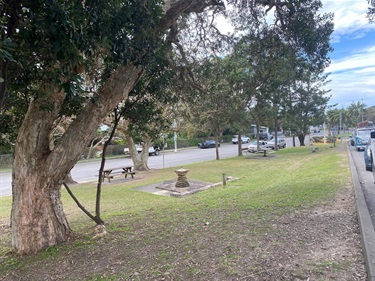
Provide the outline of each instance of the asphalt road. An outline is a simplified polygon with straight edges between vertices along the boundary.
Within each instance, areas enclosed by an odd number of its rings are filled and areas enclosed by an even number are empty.
[[[352,156],[357,172],[358,176],[367,205],[371,217],[372,223],[375,229],[375,187],[374,180],[372,172],[366,171],[365,167],[364,158],[364,151],[356,151],[355,146],[349,146],[349,150]]]
[[[191,148],[187,149],[181,149],[176,152],[170,150],[165,152],[161,151],[159,156],[150,156],[148,163],[149,168],[154,169],[159,169],[171,167],[181,167],[187,164],[206,161],[215,160],[216,156],[215,149],[206,149]],[[93,181],[97,181],[98,172],[100,165],[100,161],[79,161],[72,170],[72,178],[79,183]],[[11,172],[2,172],[0,175],[0,196],[7,196],[11,195]],[[126,166],[132,166],[133,164],[130,156],[125,156],[114,159],[108,159],[104,167],[108,168]],[[237,146],[230,143],[224,143],[220,145],[219,154],[220,158],[227,158],[237,156]],[[292,138],[285,138],[281,136],[285,139],[288,147],[292,147]],[[299,146],[298,138],[296,138],[296,146]],[[249,144],[243,144],[242,147],[246,148]],[[306,144],[308,141],[308,137],[306,137]]]

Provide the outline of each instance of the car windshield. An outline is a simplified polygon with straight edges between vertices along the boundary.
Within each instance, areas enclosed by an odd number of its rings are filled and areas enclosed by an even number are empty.
[[[364,137],[368,137],[370,136],[370,132],[373,130],[358,130],[357,133],[358,136]]]

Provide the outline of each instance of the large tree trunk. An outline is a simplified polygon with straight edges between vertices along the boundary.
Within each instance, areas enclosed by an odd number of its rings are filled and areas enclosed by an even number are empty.
[[[216,160],[220,160],[219,147],[220,143],[219,145],[219,135],[216,131],[215,136],[215,140],[216,144],[215,148],[216,152]]]
[[[19,254],[30,254],[65,241],[69,238],[71,231],[65,217],[60,199],[60,190],[62,181],[80,158],[87,143],[91,140],[100,124],[107,114],[116,106],[118,102],[124,99],[137,81],[142,70],[133,66],[119,67],[99,93],[100,99],[99,103],[89,103],[74,120],[52,150],[50,144],[50,134],[64,98],[64,93],[54,93],[49,96],[49,100],[53,103],[50,110],[43,110],[40,105],[44,103],[37,100],[31,103],[23,123],[20,129],[15,147],[13,166],[13,180],[12,184],[13,196],[11,223],[12,247]]]
[[[126,140],[128,145],[129,151],[129,153],[132,159],[134,167],[134,170],[139,171],[145,171],[149,170],[148,165],[147,167],[148,153],[148,147],[147,150],[147,159],[144,154],[145,152],[145,148],[143,144],[142,149],[142,153],[138,153],[133,138],[126,134]]]
[[[299,132],[298,137],[300,144],[300,146],[305,146],[305,134],[301,133],[300,134]]]
[[[97,129],[106,116],[118,103],[127,98],[129,92],[134,86],[142,73],[142,68],[129,64],[125,66],[119,66],[111,75],[97,94],[95,103],[91,101],[81,110],[54,148],[52,150],[49,145],[53,124],[58,117],[65,94],[60,92],[53,93],[31,103],[23,123],[20,129],[15,147],[13,166],[13,180],[12,184],[13,198],[11,221],[11,234],[13,249],[20,254],[28,254],[37,252],[48,247],[65,241],[69,238],[71,231],[65,217],[60,199],[60,190],[62,181],[81,156],[86,146],[94,136]],[[207,6],[220,4],[213,0],[209,1],[195,0],[191,1],[179,0],[166,1],[164,9],[166,14],[155,32],[168,29],[177,19],[180,14],[187,12],[200,12]],[[50,92],[53,85],[43,90],[47,93]],[[45,110],[47,104],[49,108]]]
[[[125,135],[126,141],[128,144],[130,157],[132,158],[134,167],[134,170],[139,171],[147,171],[150,169],[147,164],[148,160],[148,149],[150,146],[149,142],[146,142],[142,143],[142,152],[140,153],[138,152],[133,139],[127,132]]]
[[[44,111],[40,110],[38,102],[32,102],[27,113],[19,132],[15,149],[13,163],[12,183],[13,199],[11,218],[12,247],[19,253],[24,254],[35,253],[40,250],[67,240],[71,232],[62,208],[62,204],[60,198],[60,191],[61,181],[70,170],[69,168],[63,173],[56,168],[51,170],[49,158],[51,150],[50,133],[53,128],[53,124],[58,115],[56,110]],[[54,92],[50,96],[54,103],[51,108],[59,108],[64,98],[64,94],[60,92]]]
[[[237,145],[238,151],[238,156],[242,156],[243,155],[242,150],[242,136],[241,132],[238,132],[238,147]]]
[[[11,219],[12,235],[12,246],[15,251],[20,254],[31,254],[47,248],[51,246],[59,244],[67,240],[72,233],[64,213],[60,197],[60,184],[54,184],[46,180],[42,173],[36,173],[32,174],[26,173],[20,169],[14,177],[14,185],[21,187],[13,190],[13,202]],[[39,170],[44,171],[43,166]]]
[[[278,133],[277,135],[278,131],[278,122],[276,118],[274,121],[275,122],[274,125],[274,131],[275,133],[273,141],[274,141],[275,147],[274,145],[274,150],[277,151],[278,149]]]

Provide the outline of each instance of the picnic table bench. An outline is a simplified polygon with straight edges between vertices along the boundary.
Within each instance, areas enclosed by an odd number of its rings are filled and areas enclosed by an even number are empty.
[[[134,179],[135,171],[133,171],[133,167],[131,166],[123,166],[125,167],[109,168],[103,169],[102,175],[102,179],[103,181],[106,177],[107,178],[109,183],[111,178],[112,180],[114,176],[117,175],[124,175],[126,179],[128,175],[131,175],[132,179],[133,177]]]
[[[261,149],[251,152],[254,153],[262,153],[263,155],[263,157],[267,157],[267,153],[273,153],[274,151],[272,149],[268,148],[261,148]],[[247,149],[242,148],[242,150],[246,150],[248,153]]]
[[[263,153],[263,157],[267,157],[267,153],[274,153],[275,151],[273,149],[269,148],[261,148],[263,149],[259,149],[259,150],[255,152],[258,153]]]

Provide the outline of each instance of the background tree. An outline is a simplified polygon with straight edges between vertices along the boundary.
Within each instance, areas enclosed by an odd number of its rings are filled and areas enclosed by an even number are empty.
[[[317,76],[313,77],[311,73],[307,73],[303,80],[296,81],[290,92],[290,104],[287,110],[287,115],[288,123],[294,123],[294,126],[291,126],[292,132],[293,135],[297,135],[301,146],[305,146],[305,137],[309,132],[309,126],[315,123],[315,119],[320,118],[324,115],[329,99],[330,98],[325,96],[327,92],[326,90],[321,90],[326,82],[326,76],[321,77]]]
[[[219,138],[226,127],[230,124],[230,120],[232,120],[233,107],[236,102],[235,96],[232,95],[232,89],[227,80],[228,59],[215,58],[215,59],[206,61],[199,67],[195,69],[196,82],[200,85],[200,89],[197,93],[194,100],[190,106],[191,118],[204,129],[207,130],[213,134],[217,143],[218,144],[220,139]],[[220,159],[219,154],[218,145],[216,147],[216,160]],[[195,113],[199,111],[199,115]]]
[[[359,102],[352,102],[350,106],[347,109],[349,116],[351,116],[353,120],[354,125],[355,125],[360,122],[365,120],[364,117],[366,105],[358,101]]]
[[[292,82],[294,78],[294,53],[290,46],[284,42],[280,36],[280,30],[276,27],[270,27],[263,25],[259,30],[251,31],[250,35],[244,36],[239,42],[236,53],[246,57],[246,63],[249,73],[249,78],[245,84],[248,88],[248,94],[247,98],[249,105],[253,99],[257,105],[250,107],[250,113],[254,117],[258,132],[262,122],[268,122],[275,131],[275,142],[277,142],[277,132],[279,125],[280,116],[285,108],[285,103],[287,96],[285,91]]]
[[[327,110],[327,115],[329,130],[330,135],[333,127],[337,130],[337,134],[344,133],[345,133],[345,130],[353,120],[349,113],[349,111],[342,108],[341,109],[335,108]]]
[[[89,149],[87,155],[86,154],[86,159],[89,159],[93,157],[93,154],[96,148],[106,141],[108,138],[108,133],[110,133],[106,130],[103,130],[99,128],[97,131],[95,136],[91,141],[89,145]]]
[[[366,108],[366,120],[370,120],[374,122],[375,122],[375,106],[371,106],[371,107]]]
[[[168,64],[165,54],[165,50],[162,50],[159,54],[155,54],[155,60],[144,72],[141,79],[134,88],[130,91],[129,96],[123,105],[124,109],[123,117],[127,124],[124,131],[132,160],[134,165],[135,170],[141,171],[149,169],[147,165],[149,147],[155,144],[160,137],[161,133],[167,131],[172,124],[173,120],[165,112],[174,106],[178,100],[176,95],[173,91],[172,82],[177,81],[176,73]],[[135,146],[136,142],[142,144],[142,152],[138,153]]]

